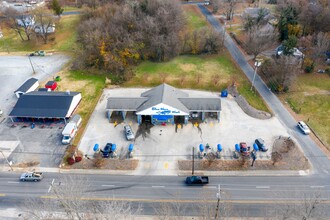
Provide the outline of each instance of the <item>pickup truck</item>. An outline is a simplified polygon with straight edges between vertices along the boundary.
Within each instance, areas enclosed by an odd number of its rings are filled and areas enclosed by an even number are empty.
[[[41,172],[29,172],[21,174],[20,179],[20,181],[36,181],[34,182],[41,181],[43,177],[43,176]]]
[[[202,185],[207,184],[209,183],[209,179],[208,176],[191,176],[187,177],[185,182],[186,182],[187,185]]]

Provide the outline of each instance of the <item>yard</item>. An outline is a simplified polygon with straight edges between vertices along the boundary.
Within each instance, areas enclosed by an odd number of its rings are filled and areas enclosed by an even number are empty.
[[[75,47],[75,43],[76,35],[74,31],[79,19],[79,15],[68,15],[66,16],[62,16],[59,22],[56,26],[56,31],[55,35],[51,35],[49,39],[49,43],[45,44],[40,40],[33,39],[30,41],[22,41],[16,32],[11,29],[5,28],[2,29],[4,37],[0,41],[0,52],[28,52],[38,50],[54,50],[66,52],[71,52]]]
[[[297,119],[306,121],[307,123],[316,133],[330,151],[330,135],[329,137],[330,129],[330,89],[330,81],[329,76],[325,74],[320,74],[315,73],[311,74],[303,74],[297,79],[297,83],[293,87],[289,93],[280,95],[280,97],[295,113]]]

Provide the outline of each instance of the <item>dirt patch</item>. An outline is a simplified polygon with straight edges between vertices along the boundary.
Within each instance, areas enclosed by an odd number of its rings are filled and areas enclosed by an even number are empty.
[[[193,71],[196,70],[196,65],[194,64],[179,64],[179,67],[182,71],[187,72],[188,72],[188,73]]]
[[[118,170],[135,170],[138,165],[138,160],[134,159],[120,159],[100,158],[97,157],[93,159],[91,157],[90,159],[84,158],[81,162],[77,162],[72,165],[71,166],[67,165],[62,168],[67,169],[97,169]]]
[[[40,163],[36,161],[29,161],[31,162],[20,163],[15,165],[15,167],[23,168],[32,167],[39,165]]]
[[[274,141],[272,155],[271,160],[262,160],[257,158],[255,162],[253,167],[251,166],[252,162],[252,158],[242,158],[229,160],[217,159],[213,157],[209,157],[208,159],[201,159],[203,160],[196,159],[194,166],[196,170],[219,171],[227,171],[250,170],[303,170],[310,169],[310,165],[308,160],[297,146],[290,138],[280,137]],[[191,170],[192,164],[192,160],[181,160],[177,162],[180,170]]]

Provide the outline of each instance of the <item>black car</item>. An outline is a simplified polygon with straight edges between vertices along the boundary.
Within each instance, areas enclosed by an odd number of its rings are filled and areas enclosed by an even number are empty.
[[[102,152],[102,156],[106,158],[108,158],[110,155],[111,151],[112,143],[107,143],[103,150],[99,150]]]
[[[260,138],[259,138],[255,140],[255,142],[257,145],[260,151],[264,152],[268,151],[268,147],[267,149],[266,146],[264,144],[264,140]]]

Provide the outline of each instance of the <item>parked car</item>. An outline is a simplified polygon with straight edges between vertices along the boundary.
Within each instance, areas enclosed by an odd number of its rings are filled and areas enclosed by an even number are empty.
[[[209,183],[209,179],[208,176],[191,176],[187,177],[185,182],[186,182],[187,185],[202,185],[207,184]]]
[[[260,138],[259,138],[255,140],[255,142],[257,145],[260,151],[264,152],[268,151],[268,147],[267,149],[264,144],[264,140]]]
[[[3,112],[2,108],[1,110],[0,108],[0,118],[2,116]]]
[[[21,174],[20,179],[20,181],[35,181],[33,182],[41,181],[43,177],[42,173],[40,172],[29,172]]]
[[[240,151],[243,157],[244,156],[249,157],[250,155],[250,146],[249,148],[245,142],[241,142],[240,145]]]
[[[111,151],[112,143],[107,143],[103,150],[99,150],[102,152],[102,156],[105,158],[108,158],[110,155]]]
[[[299,121],[297,125],[298,128],[306,135],[307,135],[311,132],[309,128],[303,121]]]
[[[124,128],[125,135],[127,140],[129,141],[134,140],[135,137],[130,125],[125,125]]]

